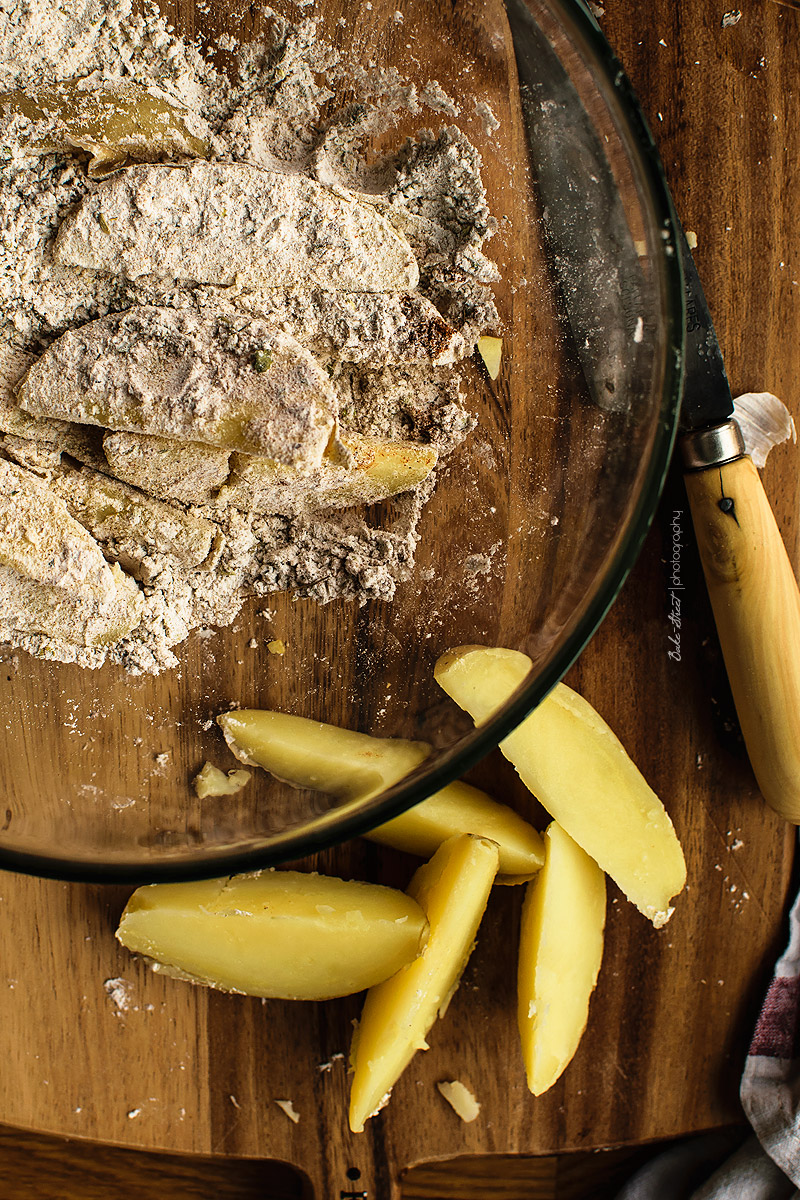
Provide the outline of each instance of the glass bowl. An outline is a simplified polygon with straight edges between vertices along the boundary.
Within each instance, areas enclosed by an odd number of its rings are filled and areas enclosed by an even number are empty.
[[[248,603],[230,628],[190,636],[178,649],[180,666],[157,677],[131,677],[110,665],[94,672],[4,652],[1,866],[40,875],[92,881],[139,882],[218,875],[304,857],[389,819],[465,772],[523,718],[566,672],[606,614],[638,552],[656,505],[672,448],[679,390],[683,319],[680,268],[673,252],[672,211],[654,145],[623,73],[589,12],[576,0],[508,0],[508,16],[500,4],[433,5],[411,0],[401,22],[382,20],[370,4],[349,8],[345,25],[330,20],[330,39],[422,83],[434,77],[460,105],[459,124],[481,152],[490,205],[501,227],[488,248],[502,275],[495,294],[503,322],[504,354],[500,377],[492,383],[476,359],[464,369],[468,403],[478,427],[448,461],[423,516],[416,565],[392,602],[318,604],[283,594]],[[235,765],[212,718],[232,707],[274,708],[375,734],[427,741],[435,747],[424,766],[379,796],[347,803],[280,784],[260,771],[238,796],[198,799],[189,783],[205,759],[227,769]],[[534,663],[526,682],[492,720],[476,730],[435,685],[432,668],[442,651],[469,642],[524,650]],[[222,5],[202,17],[207,34],[222,31],[226,15]],[[486,99],[501,121],[490,133],[475,104]],[[270,654],[266,642],[282,640],[286,654]]]

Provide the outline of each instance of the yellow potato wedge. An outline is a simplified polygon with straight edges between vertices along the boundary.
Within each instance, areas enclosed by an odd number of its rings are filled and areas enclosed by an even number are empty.
[[[418,958],[390,979],[369,990],[352,1046],[351,1061],[354,1073],[351,1092],[349,1121],[352,1132],[363,1132],[364,1122],[383,1107],[393,1086],[417,1051],[428,1048],[426,1038],[437,1016],[446,1009],[468,961],[497,869],[498,851],[495,842],[469,835],[459,835],[443,843],[430,862],[417,871],[408,890],[426,914],[430,928],[427,944]]]
[[[518,977],[518,1021],[528,1085],[533,1095],[540,1095],[554,1084],[574,1056],[587,1022],[590,998],[596,983],[603,952],[606,898],[605,873],[554,821],[545,832],[546,857],[544,867],[526,891],[521,920]]]
[[[419,954],[428,927],[420,904],[403,893],[388,887],[293,871],[264,871],[215,880],[143,886],[134,893],[124,910],[116,936],[129,950],[148,956],[158,971],[210,987],[264,997],[304,1000],[321,1000],[357,992],[391,976]]]
[[[258,710],[236,710],[216,718],[233,752],[244,763],[261,766],[292,786],[313,788],[346,799],[372,795],[392,785],[419,765],[431,752],[429,744],[398,739],[383,739],[287,714]],[[447,839],[458,833],[474,833],[491,839],[499,845],[501,882],[521,882],[532,877],[544,861],[544,847],[539,833],[514,811],[473,786],[456,781],[404,813],[372,830],[365,837],[409,853],[428,857]]]
[[[429,755],[430,747],[425,743],[394,739],[382,739],[293,715],[269,710],[234,710],[216,717],[231,750],[239,760],[247,765],[263,767],[277,778],[293,786],[313,789],[345,799],[368,796],[383,790],[416,768]]]
[[[659,928],[670,918],[670,900],[683,889],[686,877],[684,856],[668,814],[612,731],[586,700],[561,683],[545,699],[500,745],[503,754],[512,762],[524,783],[573,839],[607,872],[636,907]],[[435,678],[445,692],[480,724],[486,720],[509,698],[530,672],[531,662],[527,655],[508,649],[466,645],[446,652],[436,663]]]
[[[428,857],[447,839],[459,833],[473,833],[490,839],[498,844],[500,860],[497,884],[513,884],[525,882],[539,870],[544,860],[544,848],[540,834],[514,810],[494,800],[483,791],[462,781],[456,781],[397,817],[363,835],[369,839],[421,857]]]

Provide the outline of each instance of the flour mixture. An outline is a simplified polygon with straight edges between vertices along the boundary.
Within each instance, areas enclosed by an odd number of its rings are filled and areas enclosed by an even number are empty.
[[[497,273],[481,247],[493,231],[476,152],[455,125],[416,136],[367,166],[362,147],[402,112],[459,114],[435,81],[420,91],[391,72],[352,68],[320,40],[313,19],[294,26],[264,8],[265,39],[245,47],[223,38],[230,69],[220,74],[196,47],[176,37],[154,8],[136,9],[122,0],[4,0],[0,19],[0,639],[44,658],[96,667],[109,660],[136,674],[175,666],[172,648],[199,626],[230,624],[246,596],[285,590],[320,601],[389,599],[412,571],[420,512],[434,485],[437,462],[455,450],[474,424],[463,403],[458,365],[497,319],[490,286]],[[357,98],[342,109],[334,99],[344,80]]]

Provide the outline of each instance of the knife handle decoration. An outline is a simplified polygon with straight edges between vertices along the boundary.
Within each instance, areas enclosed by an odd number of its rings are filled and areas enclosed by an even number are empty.
[[[760,790],[772,808],[791,823],[800,824],[800,595],[792,567],[759,475],[751,459],[746,454],[735,420],[688,435],[682,439],[681,449],[687,473],[685,481],[702,564],[730,683],[747,750]]]

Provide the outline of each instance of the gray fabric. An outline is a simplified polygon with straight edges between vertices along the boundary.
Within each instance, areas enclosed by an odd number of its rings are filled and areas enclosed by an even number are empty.
[[[616,1200],[693,1200],[698,1187],[742,1139],[744,1135],[741,1130],[732,1134],[728,1132],[717,1132],[690,1139],[670,1147],[642,1167],[617,1196]]]

